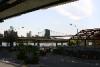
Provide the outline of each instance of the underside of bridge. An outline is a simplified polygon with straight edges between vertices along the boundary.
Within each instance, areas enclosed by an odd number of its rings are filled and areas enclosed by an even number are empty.
[[[6,19],[13,17],[18,16],[22,14],[24,14],[28,12],[35,11],[35,10],[47,8],[61,4],[72,2],[77,0],[0,0],[0,20],[1,22]]]

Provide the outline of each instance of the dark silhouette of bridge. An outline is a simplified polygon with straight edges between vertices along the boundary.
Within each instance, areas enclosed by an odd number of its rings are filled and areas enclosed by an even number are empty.
[[[11,43],[16,42],[16,43],[34,43],[34,46],[35,44],[40,45],[40,43],[56,43],[56,46],[58,43],[61,43],[63,45],[63,43],[67,43],[68,42],[68,39],[64,39],[64,38],[57,38],[57,37],[72,37],[73,35],[65,35],[63,34],[61,35],[61,34],[59,34],[59,32],[56,32],[48,29],[45,29],[44,31],[41,32],[41,34],[43,34],[41,37],[38,33],[39,36],[36,36],[36,37],[16,37],[13,42]],[[0,41],[2,45],[2,42],[8,42],[9,41],[9,37],[7,38],[6,37],[2,37],[0,38]],[[11,38],[10,41],[11,41]],[[54,34],[52,35],[52,34]],[[44,33],[44,34],[43,33]],[[13,39],[12,40],[13,40]]]
[[[69,41],[66,39],[56,39],[58,38],[54,39],[42,37],[28,37],[30,38],[26,37],[19,37],[17,38],[15,39],[17,40],[13,41],[17,43],[15,44],[20,43],[34,43],[34,45],[40,46],[40,43],[56,43],[56,47],[58,44],[58,43],[62,43],[60,44],[63,45],[63,43],[67,43]],[[2,47],[2,42],[7,42],[7,38],[0,38],[1,45]],[[8,46],[8,45],[7,44],[7,46]]]
[[[54,31],[49,29],[46,29],[40,32],[38,32],[38,35],[41,37],[49,38],[54,37],[52,38],[61,37],[72,37],[74,35],[68,35],[64,33]]]

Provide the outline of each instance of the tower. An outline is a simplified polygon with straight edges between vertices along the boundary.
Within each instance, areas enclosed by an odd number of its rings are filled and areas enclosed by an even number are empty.
[[[49,29],[45,29],[45,33],[44,37],[46,38],[50,38],[50,30]]]

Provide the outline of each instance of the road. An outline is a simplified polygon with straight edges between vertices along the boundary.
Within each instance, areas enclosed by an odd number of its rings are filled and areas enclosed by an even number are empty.
[[[53,55],[49,55],[41,58],[40,63],[42,63],[42,64],[46,66],[44,67],[100,67],[100,62],[99,64],[100,60],[81,60],[71,57],[65,56]]]
[[[74,57],[65,56],[55,55],[47,54],[49,55],[47,55],[43,57],[44,56],[40,57],[40,64],[36,65],[29,65],[25,67],[41,67],[39,66],[44,67],[100,67],[100,60],[86,60],[78,59]],[[17,67],[13,65],[0,62],[0,67]],[[24,67],[22,66],[17,66],[20,67]]]

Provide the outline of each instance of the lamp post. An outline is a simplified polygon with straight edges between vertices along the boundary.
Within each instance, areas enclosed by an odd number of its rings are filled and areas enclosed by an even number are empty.
[[[76,28],[77,34],[76,32],[77,40],[76,42],[78,46],[78,29],[76,25],[70,24],[70,26],[72,26]]]

